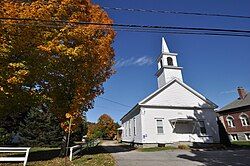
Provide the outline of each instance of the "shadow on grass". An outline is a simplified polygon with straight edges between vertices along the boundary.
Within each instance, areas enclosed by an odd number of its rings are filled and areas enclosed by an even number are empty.
[[[28,161],[44,161],[53,159],[57,157],[59,157],[60,151],[60,149],[55,149],[51,150],[43,150],[39,151],[31,152],[29,155]]]
[[[101,146],[99,145],[97,146],[84,149],[78,154],[75,157],[74,155],[74,159],[78,159],[82,157],[82,156],[86,156],[88,158],[85,160],[92,160],[93,156],[94,155],[107,154],[112,153],[127,152],[133,150],[134,150],[136,149],[130,146],[125,145],[111,146]]]
[[[118,145],[116,146],[99,146],[88,148],[83,150],[82,152],[83,156],[85,154],[93,154],[108,153],[113,153],[126,152],[131,151],[137,149],[128,145]]]
[[[126,152],[136,149],[132,147],[127,145],[109,146],[104,146],[106,147],[100,146],[98,144],[98,146],[87,148],[82,150],[79,154],[74,157],[76,159],[81,157],[85,155],[89,155],[102,154],[111,153]],[[47,148],[43,149],[34,149],[36,148],[32,149],[30,153],[29,152],[28,162],[41,161],[53,160],[55,158],[59,157],[60,151],[60,149],[51,149]],[[16,154],[8,154],[4,156],[15,157],[23,157],[26,155],[23,153],[24,154],[20,153]],[[91,160],[91,158],[90,158],[86,160]]]
[[[40,150],[32,151],[29,153],[28,160],[29,162],[34,161],[44,161],[51,160],[57,157],[59,157],[60,151],[60,149],[42,149]],[[19,153],[15,154],[16,153],[12,154],[7,154],[3,156],[14,157],[24,157],[25,155],[25,153]]]

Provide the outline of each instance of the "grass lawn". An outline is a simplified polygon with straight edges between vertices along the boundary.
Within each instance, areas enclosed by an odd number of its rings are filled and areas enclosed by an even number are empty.
[[[153,152],[158,151],[171,150],[175,150],[179,148],[171,146],[167,146],[165,147],[159,147],[145,148],[138,148],[138,151],[143,152]]]
[[[73,161],[74,162],[69,161],[69,158],[59,158],[60,149],[58,148],[32,148],[29,157],[27,165],[30,166],[82,166],[113,166],[115,165],[115,161],[111,155],[105,151],[102,147],[98,146],[97,147],[89,148],[88,150],[84,150],[78,157],[77,155]],[[23,165],[23,163],[19,163],[11,162],[9,163],[1,163],[0,166],[5,165],[3,166],[12,165]]]
[[[188,145],[180,144],[182,145],[178,145],[178,147],[171,146],[161,147],[144,148],[139,148],[138,151],[143,152],[153,152],[158,151],[173,150],[180,149],[184,150],[188,150],[190,149]]]
[[[250,141],[236,141],[232,142],[233,147],[240,148],[250,148]]]

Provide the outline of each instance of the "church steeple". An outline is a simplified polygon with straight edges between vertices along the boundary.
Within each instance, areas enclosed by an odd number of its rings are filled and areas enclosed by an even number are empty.
[[[164,38],[162,36],[162,53],[170,53],[169,49]]]
[[[178,80],[183,81],[182,74],[182,67],[178,67],[177,60],[176,55],[177,57],[177,53],[170,53],[169,49],[166,42],[164,38],[162,36],[162,48],[161,53],[158,59],[157,58],[158,66],[158,70],[156,74],[157,76],[158,84],[158,88],[160,88],[170,81],[175,78],[180,79]]]

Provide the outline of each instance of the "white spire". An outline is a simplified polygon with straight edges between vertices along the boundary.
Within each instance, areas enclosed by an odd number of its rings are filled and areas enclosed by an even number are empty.
[[[163,36],[162,39],[162,53],[170,53],[170,52],[167,45],[165,40]]]
[[[179,67],[177,61],[177,53],[170,53],[166,42],[164,38],[162,36],[162,48],[160,56],[157,60],[158,70],[156,74],[157,75],[158,87],[159,88],[163,87],[165,85],[170,81],[175,78],[183,82],[182,71],[182,67]]]

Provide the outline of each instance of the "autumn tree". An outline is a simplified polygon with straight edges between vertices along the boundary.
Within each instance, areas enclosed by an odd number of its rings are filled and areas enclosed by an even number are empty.
[[[101,138],[102,134],[100,130],[99,131],[98,127],[96,123],[90,123],[89,121],[88,126],[87,139],[90,140],[94,140],[98,138]]]
[[[108,115],[106,114],[104,114],[100,116],[97,123],[98,132],[99,130],[101,134],[101,138],[106,139],[113,139],[116,134],[116,129],[117,129],[113,119]]]
[[[99,6],[94,4],[89,0],[22,0],[18,1],[14,0],[4,0],[0,2],[0,81],[0,118],[8,116],[12,113],[24,112],[45,103],[49,108],[58,118],[62,127],[68,133],[69,119],[71,119],[73,131],[81,120],[82,108],[92,108],[94,98],[103,93],[103,84],[113,73],[112,65],[114,64],[114,52],[112,46],[113,40],[115,35],[113,29],[109,26],[90,24],[88,23],[98,23],[111,24],[112,20],[108,16]]]

